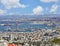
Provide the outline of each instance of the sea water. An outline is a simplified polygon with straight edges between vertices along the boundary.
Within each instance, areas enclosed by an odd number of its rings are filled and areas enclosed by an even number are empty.
[[[55,28],[56,25],[47,26],[46,24],[31,24],[31,22],[18,22],[17,26],[16,27],[16,22],[9,22],[9,25],[10,24],[15,24],[13,25],[8,26],[7,23],[8,25],[8,23],[3,21],[4,22],[0,22],[0,24],[5,24],[5,26],[0,26],[0,31],[6,31],[7,28],[11,29],[10,31],[9,29],[10,33],[12,30],[13,29],[17,29],[15,28],[22,29],[27,29],[25,30],[20,30],[18,31],[25,32],[30,32],[32,28],[33,29],[51,29]],[[16,32],[18,32],[17,30]]]

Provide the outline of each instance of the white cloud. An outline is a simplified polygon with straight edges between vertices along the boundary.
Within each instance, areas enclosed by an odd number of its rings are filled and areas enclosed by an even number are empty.
[[[25,8],[27,6],[25,5],[20,3],[20,0],[1,0],[1,2],[7,9],[14,8]]]
[[[60,0],[41,0],[39,1],[47,3],[52,2],[58,2]]]
[[[36,14],[42,14],[43,10],[44,9],[40,6],[37,6],[37,7],[33,9],[33,13]]]
[[[58,8],[58,5],[52,5],[52,6],[49,12],[53,13],[57,13],[56,12]]]
[[[5,10],[0,9],[0,15],[3,15],[7,12]]]
[[[6,15],[14,15],[16,14],[11,12]]]

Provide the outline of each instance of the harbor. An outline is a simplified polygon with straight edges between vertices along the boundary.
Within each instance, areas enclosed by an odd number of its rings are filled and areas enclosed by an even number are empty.
[[[26,22],[19,22],[19,21],[16,21],[16,22],[11,22],[11,21],[3,22],[3,24],[1,24],[2,22],[0,23],[0,26],[2,28],[2,30],[0,29],[1,31],[0,31],[0,42],[1,42],[2,46],[4,46],[4,45],[6,46],[52,46],[53,45],[53,46],[59,46],[59,44],[55,44],[55,43],[52,44],[51,41],[52,39],[54,39],[54,38],[59,38],[60,37],[60,34],[58,30],[60,30],[59,26],[57,25],[56,24],[55,21],[54,21],[51,23],[51,21],[40,21],[40,22],[39,21],[31,21],[29,22],[29,21],[26,21]],[[4,27],[3,29],[2,27]],[[42,22],[42,23],[39,23]],[[51,23],[51,24],[50,23]],[[6,44],[6,45],[5,45]]]

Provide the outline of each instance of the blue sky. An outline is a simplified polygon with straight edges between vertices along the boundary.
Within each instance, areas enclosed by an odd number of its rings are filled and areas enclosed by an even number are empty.
[[[23,14],[30,15],[34,15],[47,14],[59,14],[60,12],[60,0],[0,0],[0,15],[18,15],[22,14],[23,16]]]

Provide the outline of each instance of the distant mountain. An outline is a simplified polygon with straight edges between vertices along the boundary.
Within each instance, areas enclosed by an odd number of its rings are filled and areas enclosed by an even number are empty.
[[[0,20],[11,19],[34,19],[47,18],[56,19],[56,18],[60,20],[60,14],[47,14],[43,15],[0,15]]]

